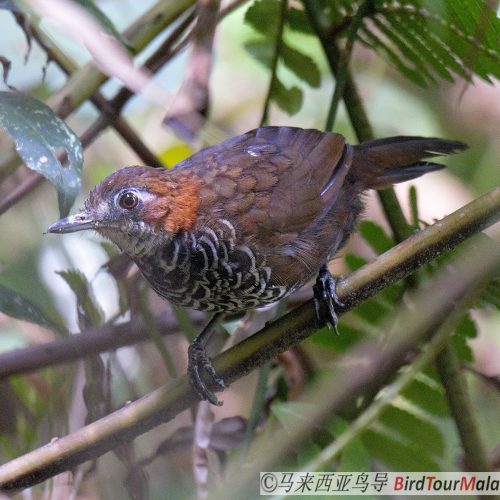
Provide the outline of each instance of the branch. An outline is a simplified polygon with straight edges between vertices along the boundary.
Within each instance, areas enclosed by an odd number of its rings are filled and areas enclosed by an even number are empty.
[[[464,451],[464,456],[467,468],[471,471],[487,471],[491,470],[485,448],[480,436],[477,422],[474,414],[472,402],[469,395],[467,381],[462,370],[456,353],[452,345],[448,344],[438,356],[436,366],[442,382],[445,388],[446,397],[461,440]]]
[[[363,23],[364,17],[370,13],[373,9],[373,0],[365,0],[358,8],[352,19],[344,49],[340,55],[335,73],[336,81],[334,92],[330,106],[325,127],[328,131],[332,130],[334,124],[339,102],[344,95],[348,79],[350,80],[349,85],[353,84],[352,78],[350,78],[349,69],[349,64],[357,32]]]
[[[81,333],[62,338],[58,338],[53,341],[0,353],[0,380],[15,375],[51,366],[74,361],[107,351],[134,344],[147,340],[152,340],[147,328],[143,319],[135,319],[129,322],[113,325],[106,325],[88,329]],[[155,327],[165,335],[173,335],[182,332],[174,315],[170,314],[164,314],[155,319]],[[205,315],[200,313],[191,316],[195,325],[201,327],[205,322]]]
[[[191,36],[192,44],[182,85],[171,107],[163,120],[163,124],[170,126],[179,136],[192,141],[198,134],[205,122],[208,113],[210,101],[209,86],[210,75],[213,63],[213,41],[219,17],[220,0],[197,0],[197,20]]]
[[[13,490],[30,486],[106,452],[122,441],[131,439],[174,417],[198,400],[186,376],[182,376],[136,401],[93,423],[65,437],[54,440],[49,444],[16,459],[0,467],[0,484],[4,489]],[[407,275],[442,252],[450,249],[470,236],[500,220],[500,186],[444,219],[416,234],[382,255],[378,259],[339,281],[337,291],[340,299],[348,309]],[[313,302],[310,301],[213,359],[215,370],[230,384],[312,334],[318,327]],[[336,395],[335,404],[328,409],[334,411],[337,406],[354,397],[372,383],[383,381],[403,362],[405,353],[424,337],[421,329],[412,337],[405,334],[392,336],[384,352],[377,341],[370,345],[370,363],[361,370],[347,373],[340,385],[337,380],[333,385]],[[412,310],[419,319],[420,328],[429,331],[442,316],[446,317],[462,295],[475,284],[476,276],[472,276],[468,267],[462,267],[459,276],[448,273],[430,289],[446,290],[454,296],[447,297],[440,293],[440,300],[431,300],[428,290],[423,294],[427,299],[423,309]],[[498,256],[498,247],[495,251],[480,249],[469,252],[472,270],[480,263],[480,271],[485,272]],[[421,310],[427,313],[422,317]]]
[[[122,347],[136,344],[140,342],[153,340],[147,327],[142,318],[137,318],[128,322],[111,325],[107,324],[47,342],[0,353],[0,381],[14,375],[18,375],[36,370],[72,362],[104,352],[118,349]],[[156,328],[164,335],[185,334],[186,327],[180,324],[178,319],[168,312],[154,318]],[[295,292],[287,302],[287,306],[294,307],[301,305],[310,298],[311,292],[304,288],[299,291]],[[195,330],[192,337],[206,322],[206,314],[193,310],[186,313]]]

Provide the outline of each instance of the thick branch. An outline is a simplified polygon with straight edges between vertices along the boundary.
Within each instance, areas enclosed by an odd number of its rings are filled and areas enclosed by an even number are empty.
[[[0,486],[12,490],[35,484],[111,449],[121,441],[131,439],[172,418],[198,399],[190,385],[187,376],[183,376],[113,413],[69,435],[14,460],[0,467]],[[485,195],[439,222],[415,235],[382,255],[375,261],[358,270],[340,282],[337,290],[340,300],[346,304],[346,310],[405,276],[440,253],[451,248],[471,235],[500,220],[500,187]],[[425,304],[425,316],[421,317],[420,309],[414,312],[421,320],[415,337],[404,335],[392,337],[385,351],[381,352],[379,344],[371,345],[369,351],[363,350],[365,357],[367,352],[375,353],[368,368],[346,377],[340,388],[337,382],[338,404],[356,396],[363,385],[383,381],[401,364],[402,354],[415,346],[415,342],[422,340],[422,336],[446,316],[466,290],[474,285],[477,276],[472,276],[467,267],[462,266],[459,277],[445,275],[433,288],[450,291],[454,297],[441,297],[441,310],[437,299]],[[227,382],[231,383],[304,339],[318,328],[313,303],[308,302],[222,354],[214,358],[215,369]],[[469,260],[477,264],[478,258],[483,270],[497,260],[499,251],[474,251]]]

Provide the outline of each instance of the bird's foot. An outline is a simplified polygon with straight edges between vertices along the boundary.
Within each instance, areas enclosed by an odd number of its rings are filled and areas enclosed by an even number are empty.
[[[188,372],[191,383],[198,394],[203,400],[207,400],[211,403],[217,406],[222,406],[222,402],[216,396],[208,387],[202,375],[203,372],[206,372],[213,383],[215,385],[222,390],[227,387],[223,380],[216,372],[202,342],[197,339],[195,339],[188,348]]]
[[[335,307],[341,308],[345,306],[339,299],[336,293],[336,282],[325,264],[320,269],[315,285],[313,287],[315,308],[318,321],[323,324],[326,324],[335,331],[337,335],[339,334],[338,327],[338,318]]]

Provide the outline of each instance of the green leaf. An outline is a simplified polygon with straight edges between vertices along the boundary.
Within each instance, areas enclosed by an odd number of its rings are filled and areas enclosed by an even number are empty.
[[[425,471],[439,471],[440,468],[437,462],[430,456],[422,452],[422,449],[409,444],[404,443],[382,431],[368,430],[362,435],[362,441],[372,455],[395,471],[410,471],[414,472]]]
[[[354,438],[343,450],[340,457],[340,462],[337,469],[340,472],[356,472],[371,471],[370,467],[371,457],[361,438]]]
[[[409,20],[409,24],[413,26],[414,30],[423,37],[423,41],[435,55],[444,65],[448,69],[462,78],[469,79],[469,76],[462,65],[459,59],[452,49],[437,35],[435,31],[426,20],[427,19],[416,16]]]
[[[387,408],[379,419],[379,422],[392,431],[398,433],[415,446],[426,452],[438,457],[442,457],[444,453],[444,441],[443,436],[438,428],[428,420],[426,420],[414,414],[393,406]]]
[[[395,305],[399,303],[401,299],[405,292],[406,288],[403,283],[395,283],[395,284],[384,289],[380,292],[379,297],[383,298],[386,303],[390,304]]]
[[[65,281],[70,287],[75,294],[77,299],[77,308],[79,323],[79,325],[82,330],[90,326],[95,326],[103,323],[104,314],[100,308],[95,302],[92,290],[85,276],[80,271],[74,270],[68,270],[66,271],[59,271],[57,272]]]
[[[371,298],[360,304],[352,311],[355,315],[361,318],[371,324],[376,325],[380,323],[387,315],[390,310],[386,305],[376,298]]]
[[[300,32],[307,34],[312,34],[313,32],[306,12],[302,9],[297,9],[292,7],[288,9],[286,20],[288,25],[292,30]]]
[[[480,307],[493,307],[500,311],[500,277],[494,277],[486,286],[482,291],[477,301],[477,305]]]
[[[335,335],[332,330],[326,327],[316,332],[310,337],[310,341],[315,344],[328,348],[335,352],[344,352],[353,345],[366,338],[366,333],[341,322],[339,326],[340,335]]]
[[[310,441],[306,441],[299,449],[297,455],[297,463],[299,470],[301,465],[304,465],[311,461],[315,459],[321,451],[321,448],[315,443]]]
[[[275,402],[271,407],[271,412],[281,424],[285,430],[293,430],[297,422],[303,422],[306,417],[304,416],[310,413],[311,409],[311,405],[305,403],[290,401],[286,402]]]
[[[386,37],[398,51],[400,55],[400,60],[407,60],[418,74],[419,78],[414,81],[418,84],[422,79],[425,83],[436,83],[436,80],[432,74],[428,69],[426,62],[421,59],[421,55],[412,45],[412,40],[402,34],[398,25],[394,26],[388,23],[386,24],[382,19],[374,18],[373,20],[374,24]],[[386,22],[389,19],[385,18]]]
[[[34,323],[46,328],[62,333],[67,333],[64,327],[50,319],[41,309],[27,298],[8,288],[0,285],[0,312],[14,318]]]
[[[320,86],[321,82],[321,76],[318,68],[314,60],[296,49],[291,47],[284,42],[281,45],[280,55],[284,63],[296,76],[310,85],[311,87],[316,88]]]
[[[422,57],[425,63],[429,64],[436,73],[444,79],[448,81],[453,81],[453,76],[447,68],[446,66],[446,62],[442,60],[440,56],[442,52],[436,49],[434,45],[429,45],[427,39],[424,35],[425,32],[420,31],[413,19],[410,20],[407,16],[393,15],[387,13],[386,18],[394,27],[398,27],[398,31],[410,35],[406,37],[411,43],[415,51],[417,51]]]
[[[468,339],[475,338],[477,335],[477,331],[476,326],[470,314],[466,314],[459,323],[456,328],[454,334],[451,338],[452,342],[460,360],[464,362],[472,362],[474,359],[473,353],[468,343]]]
[[[441,385],[435,384],[430,379],[428,383],[420,378],[415,380],[402,392],[402,396],[427,412],[439,416],[445,416],[449,414],[446,400],[444,394],[444,390]]]
[[[401,73],[418,85],[425,86],[436,81],[437,76],[451,81],[455,74],[470,80],[471,71],[490,83],[492,76],[498,78],[500,73],[500,55],[498,42],[500,38],[500,21],[495,11],[487,3],[474,0],[409,0],[397,3],[374,0],[374,14],[369,23],[365,22],[363,27],[358,34],[360,41],[388,58],[389,62],[395,65]],[[342,16],[353,15],[347,10]],[[359,6],[359,2],[353,2],[353,8]],[[336,15],[342,12],[337,8]]]
[[[340,462],[336,469],[340,472],[362,472],[371,470],[370,457],[368,451],[364,445],[361,437],[353,438],[348,445],[344,447],[340,457]],[[349,423],[337,417],[330,422],[329,428],[333,435],[333,436],[338,437],[349,428]]]
[[[278,20],[280,16],[281,6],[280,0],[256,0],[248,9],[245,14],[244,21],[260,33],[275,40],[278,33]]]
[[[245,42],[244,47],[247,52],[267,68],[271,69],[272,65],[274,50],[274,46],[266,39],[257,39]]]
[[[413,82],[422,87],[426,87],[426,81],[419,72],[412,67],[407,65],[395,50],[379,36],[364,28],[363,28],[358,31],[358,37],[363,44],[372,50],[381,51],[400,73]]]
[[[52,110],[43,103],[31,97],[12,92],[0,92],[0,125],[13,138],[18,153],[28,167],[46,177],[56,188],[58,192],[59,208],[61,216],[66,216],[72,206],[81,186],[81,178],[83,159],[83,151],[80,141],[63,120],[56,116]],[[59,150],[65,150],[69,162],[69,166],[63,166],[56,156]]]
[[[361,257],[354,254],[348,253],[344,256],[344,260],[347,266],[350,271],[354,271],[360,268],[367,263],[367,260]]]
[[[381,226],[370,220],[363,220],[359,226],[359,231],[364,239],[377,254],[381,254],[388,250],[394,246],[394,240],[384,232]]]
[[[287,89],[277,77],[273,86],[271,97],[280,108],[291,116],[297,113],[301,109],[303,100],[303,94],[301,89],[295,86]]]

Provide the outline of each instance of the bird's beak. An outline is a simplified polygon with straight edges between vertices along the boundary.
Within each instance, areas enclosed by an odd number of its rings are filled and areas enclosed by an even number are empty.
[[[69,216],[58,221],[53,224],[46,230],[50,233],[68,233],[91,229],[95,229],[99,224],[95,221],[94,222],[92,215],[86,211],[82,211],[82,212]]]

